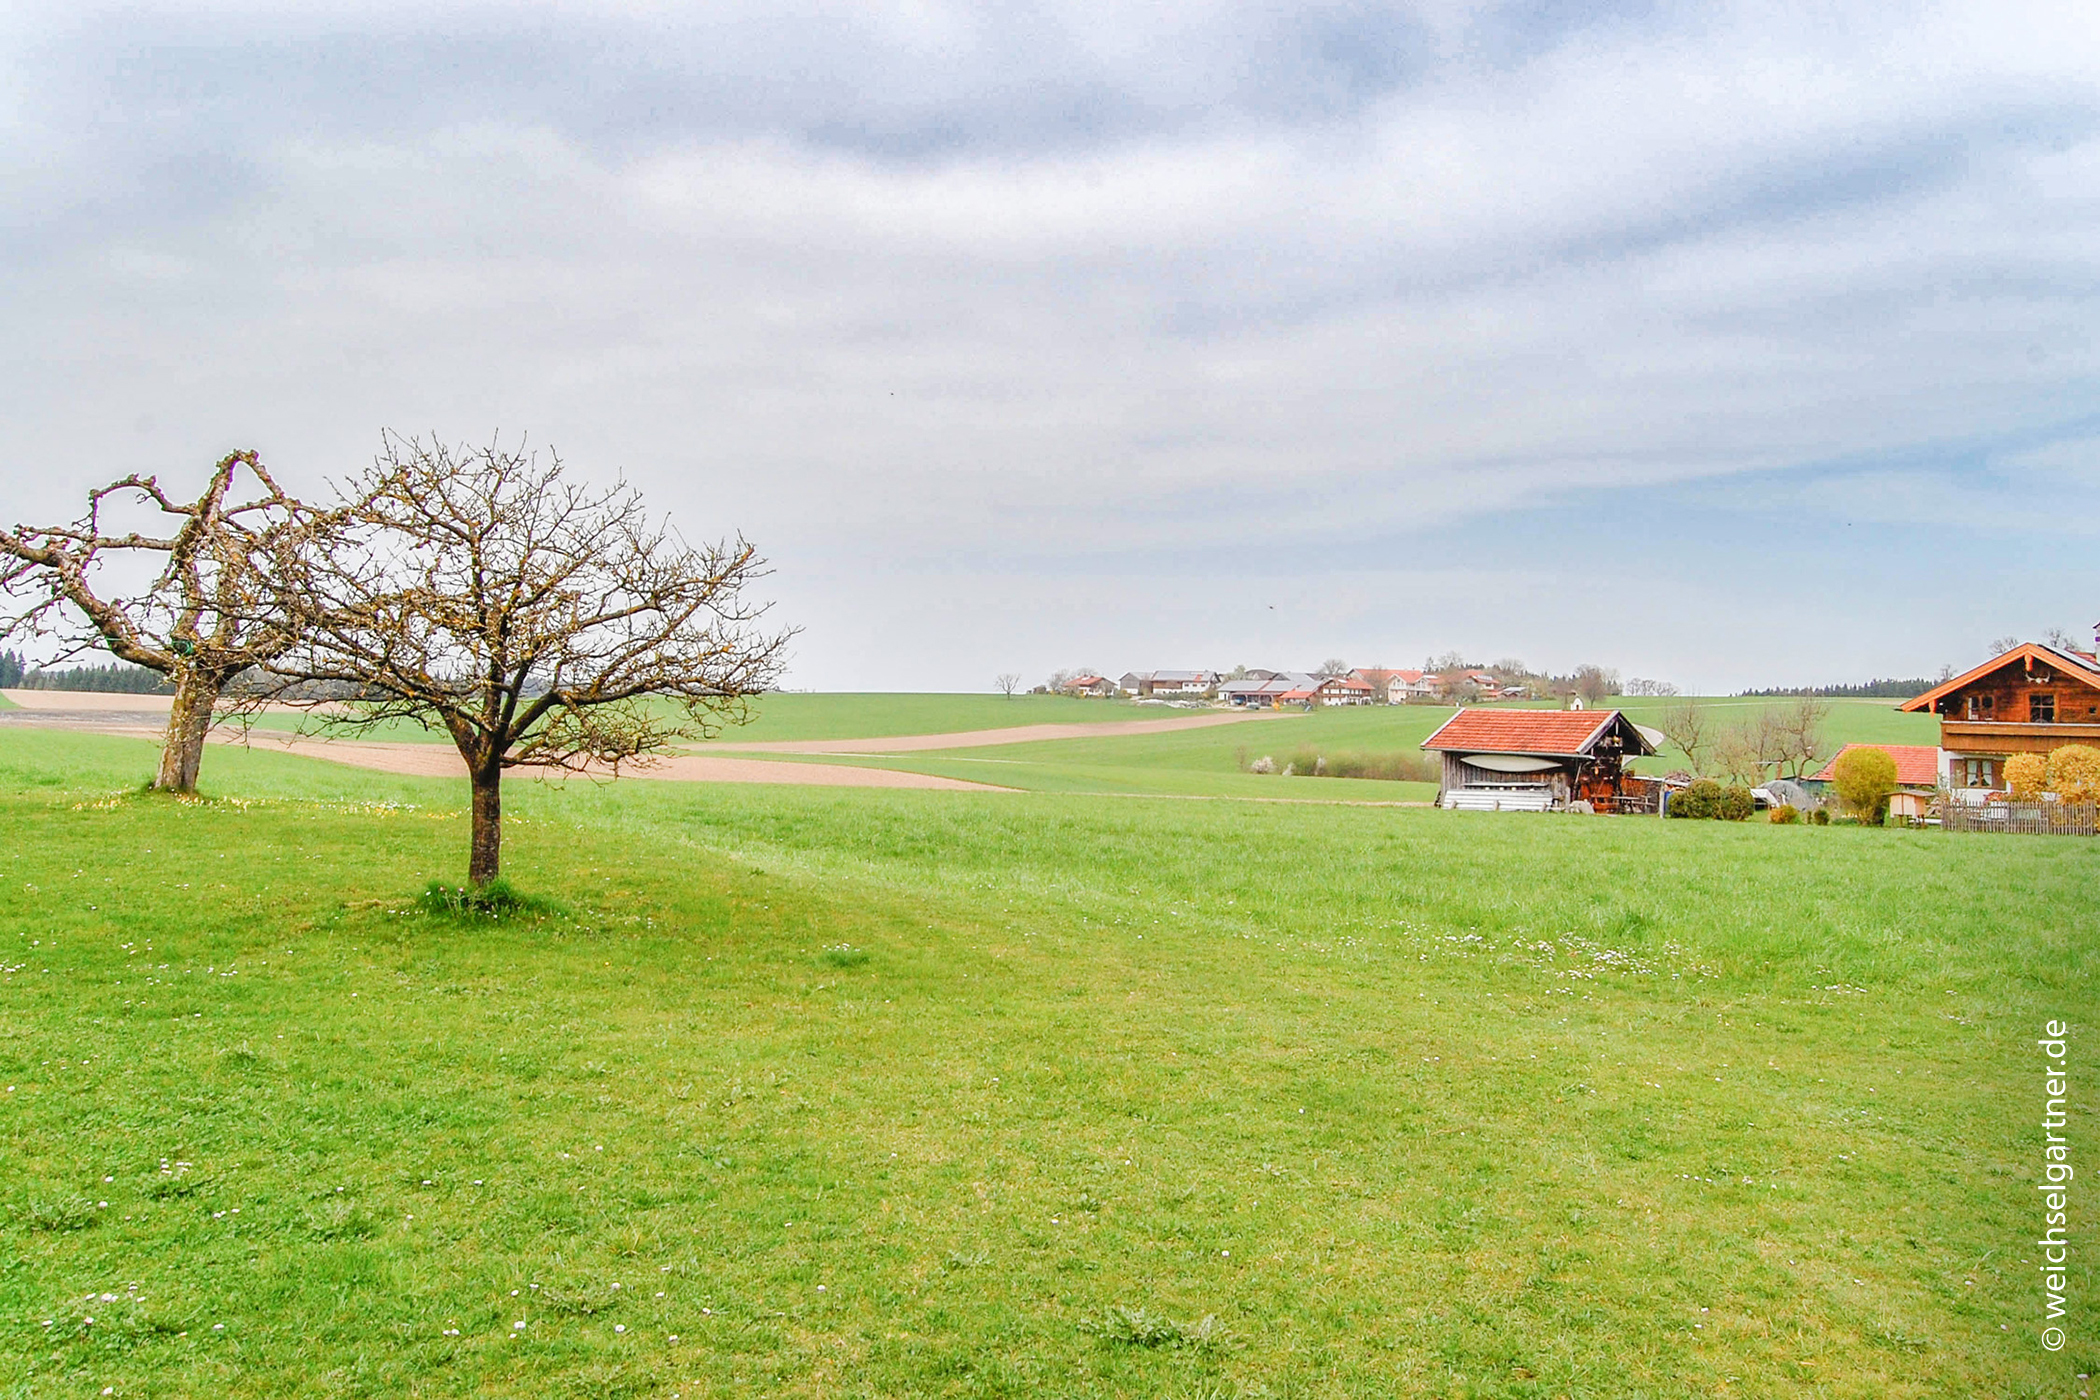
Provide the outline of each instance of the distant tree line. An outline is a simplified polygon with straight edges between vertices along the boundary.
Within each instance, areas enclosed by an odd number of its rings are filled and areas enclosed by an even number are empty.
[[[1943,676],[1938,680],[1922,678],[1900,679],[1876,679],[1857,684],[1742,690],[1737,695],[1749,698],[1781,698],[1813,695],[1838,698],[1911,698],[1931,689],[1947,677]]]
[[[136,694],[170,693],[171,689],[163,675],[147,668],[124,663],[44,669],[32,666],[14,651],[0,651],[0,687],[39,690]]]

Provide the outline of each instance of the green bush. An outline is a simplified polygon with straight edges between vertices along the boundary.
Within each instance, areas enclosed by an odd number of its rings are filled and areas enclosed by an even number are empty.
[[[1769,823],[1782,825],[1797,824],[1802,821],[1802,813],[1791,804],[1782,804],[1770,810],[1768,817]]]
[[[1755,813],[1755,799],[1749,788],[1739,785],[1731,785],[1721,793],[1715,814],[1719,819],[1729,821],[1744,821]]]
[[[1848,749],[1840,755],[1832,769],[1832,782],[1841,803],[1849,813],[1868,823],[1878,824],[1883,820],[1890,797],[1897,789],[1897,770],[1893,757],[1885,749],[1862,746]]]
[[[1825,826],[1830,824],[1830,815],[1827,810],[1819,807],[1812,812],[1809,819],[1812,825]]]
[[[1718,817],[1722,795],[1720,784],[1708,779],[1698,779],[1685,788],[1670,795],[1667,802],[1667,814],[1674,818],[1709,820]]]

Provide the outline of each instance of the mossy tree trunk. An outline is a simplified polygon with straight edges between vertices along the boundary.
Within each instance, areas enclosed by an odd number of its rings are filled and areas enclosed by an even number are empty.
[[[185,794],[195,793],[201,758],[223,682],[222,676],[195,668],[185,668],[176,675],[176,687],[154,789]]]

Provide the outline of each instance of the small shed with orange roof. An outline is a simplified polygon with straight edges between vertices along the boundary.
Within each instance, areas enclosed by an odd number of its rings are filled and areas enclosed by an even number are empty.
[[[1543,811],[1566,809],[1581,801],[1598,811],[1621,811],[1635,805],[1648,811],[1646,784],[1627,771],[1626,760],[1655,753],[1655,742],[1620,711],[1577,711],[1469,708],[1460,710],[1421,745],[1442,756],[1442,784],[1437,804],[1452,810]]]

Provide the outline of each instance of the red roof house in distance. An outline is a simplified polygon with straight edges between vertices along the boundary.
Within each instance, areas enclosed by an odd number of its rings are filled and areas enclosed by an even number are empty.
[[[1448,810],[1523,811],[1565,810],[1582,801],[1596,811],[1651,810],[1650,784],[1625,771],[1625,760],[1657,752],[1652,738],[1618,711],[1557,711],[1466,708],[1461,710],[1421,744],[1424,750],[1442,754],[1443,766],[1439,805]]]

